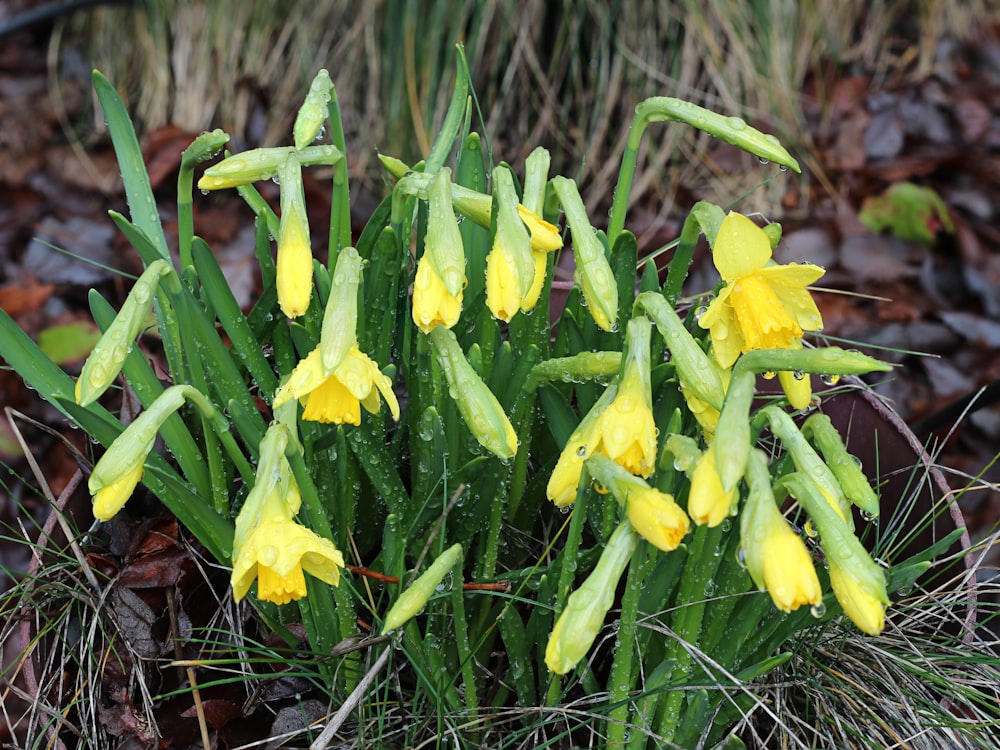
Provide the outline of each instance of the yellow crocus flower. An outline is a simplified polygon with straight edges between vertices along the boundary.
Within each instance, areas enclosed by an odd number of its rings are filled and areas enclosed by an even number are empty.
[[[825,269],[811,264],[768,265],[773,253],[767,234],[747,217],[732,211],[720,225],[713,249],[713,262],[726,284],[698,321],[701,327],[709,330],[715,354],[722,368],[729,368],[741,353],[754,349],[777,349],[789,347],[802,337],[803,331],[816,331],[822,329],[822,317],[806,287],[823,275]]]

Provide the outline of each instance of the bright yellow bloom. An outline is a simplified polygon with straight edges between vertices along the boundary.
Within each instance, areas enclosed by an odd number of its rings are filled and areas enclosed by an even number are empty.
[[[566,444],[550,477],[547,492],[549,498],[559,507],[574,503],[584,460],[595,453],[602,453],[633,474],[648,477],[656,466],[657,431],[652,410],[649,345],[651,325],[645,317],[631,319],[627,328],[628,350],[620,381],[610,385],[581,422]]]
[[[630,487],[625,503],[625,512],[631,524],[641,536],[662,551],[668,552],[676,549],[688,531],[690,524],[688,516],[677,504],[672,496],[652,488],[644,489]]]
[[[143,474],[145,452],[136,465],[96,491],[93,496],[93,515],[97,520],[104,521],[111,519],[125,504],[132,495]]]
[[[847,566],[840,565],[828,554],[829,567],[831,586],[838,601],[846,614],[859,629],[870,635],[878,635],[884,628],[886,609],[888,605],[888,598],[885,591],[884,580],[880,580],[873,576],[854,576]]]
[[[348,423],[356,425],[360,424],[360,406],[364,405],[365,409],[371,413],[377,413],[380,407],[379,393],[385,399],[395,420],[399,419],[399,405],[392,388],[391,380],[380,371],[375,363],[355,345],[350,349],[342,362],[333,373],[325,372],[319,345],[297,365],[286,384],[279,389],[275,396],[273,407],[277,408],[293,398],[298,398],[304,405],[303,419],[340,424]]]
[[[730,516],[737,490],[735,486],[729,493],[724,490],[717,468],[715,454],[715,443],[711,443],[698,460],[692,472],[687,511],[691,519],[698,525],[705,524],[713,528]]]
[[[495,318],[509,322],[517,312],[521,310],[523,299],[521,282],[514,261],[498,236],[491,251],[487,256],[486,275],[487,305]]]
[[[272,513],[253,528],[240,548],[234,551],[234,564],[231,580],[234,598],[237,602],[245,596],[254,579],[258,580],[258,598],[281,605],[306,596],[304,571],[333,586],[339,585],[340,571],[344,564],[342,553],[329,541],[320,537],[310,530],[279,513]]]
[[[746,477],[749,489],[746,501],[740,517],[740,541],[747,569],[757,586],[768,591],[776,607],[787,613],[805,604],[818,605],[822,603],[823,593],[811,557],[802,539],[792,528],[781,513],[775,500],[765,453],[755,448],[747,459]]]
[[[451,328],[458,322],[462,307],[462,293],[455,296],[449,294],[442,280],[434,268],[426,252],[418,262],[413,291],[412,316],[415,324],[425,333],[429,333],[431,329],[440,324],[447,328]]]
[[[765,232],[745,216],[731,211],[720,226],[713,250],[713,262],[726,284],[698,321],[700,326],[710,331],[714,352],[721,366],[729,368],[741,353],[754,349],[773,349],[786,348],[802,337],[803,330],[816,331],[822,328],[821,315],[806,287],[823,275],[824,269],[811,264],[768,265],[772,255],[770,242]]]
[[[300,317],[307,310],[312,292],[313,260],[308,221],[306,213],[300,166],[293,156],[289,156],[280,171],[281,179],[281,210],[276,265],[276,284],[279,307],[288,318]]]
[[[517,207],[518,214],[530,233],[532,251],[545,253],[554,251],[564,247],[558,226],[546,221],[520,203]]]
[[[805,604],[818,605],[822,602],[822,590],[810,555],[801,538],[785,521],[770,527],[761,543],[763,548],[763,582],[777,608],[787,613]]]

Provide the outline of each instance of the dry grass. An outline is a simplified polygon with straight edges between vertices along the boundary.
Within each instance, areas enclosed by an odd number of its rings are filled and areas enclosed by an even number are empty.
[[[454,42],[464,42],[488,135],[498,158],[516,164],[537,144],[553,150],[555,172],[578,177],[590,208],[608,205],[634,104],[650,95],[676,95],[744,118],[776,134],[817,170],[803,116],[803,83],[827,61],[846,71],[868,71],[875,86],[933,74],[941,40],[962,38],[1000,16],[998,0],[903,2],[892,0],[781,0],[745,2],[729,0],[622,3],[617,9],[587,0],[467,3],[445,0],[419,5],[398,0],[364,3],[322,0],[296,6],[294,15],[262,0],[207,3],[170,0],[138,10],[104,7],[81,19],[75,31],[85,39],[91,62],[129,94],[140,124],[147,130],[169,122],[196,132],[218,124],[233,134],[237,148],[274,144],[284,138],[299,95],[319,66],[331,70],[344,115],[353,177],[375,184],[379,178],[372,147],[412,162],[426,153],[450,94]],[[633,200],[671,212],[678,185],[701,198],[724,204],[759,186],[769,175],[748,155],[715,159],[709,136],[686,128],[660,126],[650,132],[635,183]],[[778,219],[780,183],[757,190],[743,208],[766,211]]]

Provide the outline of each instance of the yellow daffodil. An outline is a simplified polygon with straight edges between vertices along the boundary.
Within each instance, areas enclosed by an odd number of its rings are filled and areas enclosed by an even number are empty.
[[[715,453],[715,444],[713,441],[697,461],[692,471],[687,510],[689,516],[696,524],[714,527],[730,516],[737,491],[735,487],[729,492],[724,491],[717,467]]]
[[[641,489],[632,487],[629,492],[625,501],[625,513],[632,525],[641,536],[659,549],[666,552],[676,549],[687,533],[690,523],[687,515],[674,500],[672,496],[652,488]]]
[[[425,333],[429,333],[435,326],[441,325],[449,329],[458,322],[462,307],[462,292],[455,296],[449,294],[442,280],[438,274],[426,253],[418,262],[413,291],[412,316],[415,324]]]
[[[605,455],[635,475],[649,476],[655,467],[657,431],[652,411],[649,349],[651,326],[647,318],[641,317],[630,320],[627,330],[628,350],[620,381],[610,385],[584,418],[568,440],[550,477],[547,490],[548,496],[559,507],[574,503],[584,460],[596,453]]]
[[[267,431],[258,448],[260,456],[255,483],[236,518],[233,548],[233,570],[231,576],[234,599],[238,601],[245,596],[254,579],[258,579],[258,598],[283,605],[307,595],[304,571],[331,585],[339,585],[340,571],[344,564],[343,556],[330,541],[322,538],[293,520],[301,504],[301,497],[284,452],[291,438],[288,428],[275,422]]]
[[[526,226],[530,235],[532,250],[536,253],[548,253],[562,248],[563,244],[559,228],[555,225],[542,219],[538,214],[519,204],[517,207],[518,215]]]
[[[497,169],[494,174],[494,198],[497,202],[496,227],[492,249],[487,257],[486,276],[487,305],[496,318],[509,322],[517,312],[529,308],[523,303],[533,287],[536,265],[532,252],[531,238],[518,210],[519,205],[511,173],[506,169]]]
[[[139,458],[135,465],[118,476],[111,482],[102,486],[95,491],[93,488],[95,483],[91,482],[91,490],[93,494],[93,515],[97,520],[104,521],[111,519],[125,504],[132,495],[143,474],[145,457],[148,453],[147,449]]]
[[[791,527],[778,509],[772,489],[766,456],[758,449],[753,449],[747,461],[747,480],[749,489],[745,505],[740,516],[740,539],[747,569],[757,586],[768,591],[776,607],[787,613],[805,604],[816,606],[822,603],[823,593],[811,557],[802,539]]]
[[[167,388],[117,437],[94,467],[88,482],[88,487],[93,497],[93,514],[99,520],[108,520],[120,510],[131,496],[143,474],[145,462],[153,448],[157,435],[165,420],[173,414],[189,399],[194,400],[203,413],[209,416],[215,412],[208,399],[191,386],[182,384]]]
[[[877,635],[882,632],[885,622],[885,614],[888,603],[884,581],[876,566],[873,574],[856,576],[854,568],[840,564],[828,555],[831,586],[838,601],[846,614],[859,629],[870,635]]]
[[[283,515],[267,515],[250,531],[244,544],[234,552],[234,565],[231,580],[234,598],[238,601],[245,596],[254,579],[258,580],[258,598],[282,605],[307,595],[304,571],[333,586],[339,585],[340,571],[344,564],[342,553],[329,541]]]
[[[282,311],[288,318],[295,318],[304,314],[309,304],[312,290],[313,260],[308,221],[306,213],[300,166],[294,155],[290,154],[280,169],[281,183],[281,211],[276,266],[276,281],[278,301]]]
[[[709,330],[715,354],[722,367],[730,367],[742,352],[754,349],[776,349],[788,347],[801,338],[804,331],[816,331],[822,329],[822,317],[806,287],[824,274],[823,268],[810,264],[768,265],[773,253],[767,234],[747,217],[732,211],[720,225],[713,249],[713,262],[726,284],[698,321],[701,327]]]
[[[399,419],[399,405],[392,388],[391,380],[380,371],[375,363],[355,345],[349,351],[335,371],[330,373],[324,369],[319,345],[297,365],[286,384],[279,389],[275,396],[273,407],[277,408],[292,398],[298,398],[304,405],[303,419],[338,424],[360,424],[360,408],[362,404],[369,413],[377,413],[380,406],[379,393],[384,398],[394,419]]]

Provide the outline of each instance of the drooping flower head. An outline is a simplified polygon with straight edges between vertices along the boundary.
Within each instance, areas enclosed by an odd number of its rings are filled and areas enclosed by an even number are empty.
[[[620,380],[609,385],[605,393],[594,405],[570,437],[559,458],[548,483],[548,497],[559,507],[574,502],[584,460],[599,452],[613,460],[633,474],[648,477],[655,468],[657,432],[652,411],[649,349],[651,326],[645,316],[630,320],[627,330],[628,351]]]
[[[505,169],[497,169],[494,173],[494,198],[497,202],[497,222],[492,249],[487,257],[486,275],[487,305],[496,318],[508,322],[524,307],[524,301],[533,286],[536,266],[531,247],[531,238],[518,210],[519,204],[511,173]]]
[[[379,370],[378,366],[355,345],[348,352],[336,370],[330,372],[324,368],[319,345],[297,365],[286,384],[277,391],[273,405],[276,409],[293,398],[298,398],[304,406],[303,419],[328,423],[360,425],[362,404],[369,413],[378,413],[380,406],[379,393],[386,402],[394,419],[399,419],[399,406],[393,390],[391,380]]]
[[[772,255],[770,240],[765,232],[745,216],[732,211],[720,225],[713,249],[713,262],[726,284],[698,321],[701,327],[709,330],[716,357],[723,367],[730,367],[741,353],[754,349],[778,349],[788,347],[803,336],[803,331],[816,331],[822,329],[822,317],[806,287],[823,275],[824,269],[811,264],[768,265]]]
[[[731,515],[737,492],[735,487],[727,492],[724,488],[717,466],[715,451],[716,443],[712,442],[694,465],[691,474],[691,484],[689,492],[687,510],[689,516],[696,524],[714,527],[718,525]]]
[[[279,306],[286,317],[293,318],[303,315],[308,307],[312,292],[313,260],[308,221],[303,190],[300,164],[295,154],[290,153],[279,171],[281,182],[280,204],[281,208],[276,267],[276,283]]]
[[[261,442],[257,479],[236,519],[231,580],[234,598],[237,602],[245,596],[254,580],[258,581],[258,598],[281,605],[304,597],[307,593],[304,571],[333,586],[339,585],[340,571],[344,564],[342,553],[330,542],[292,520],[302,502],[284,451],[289,439],[287,427],[275,423],[268,430]]]
[[[754,449],[747,462],[748,496],[740,518],[740,539],[747,569],[758,588],[767,590],[777,608],[787,613],[805,604],[816,606],[822,603],[823,594],[811,557],[802,539],[791,527],[778,509],[772,489],[765,455],[758,449]]]
[[[461,313],[463,290],[466,282],[464,248],[457,220],[452,206],[450,172],[448,168],[442,168],[431,180],[427,187],[428,207],[428,225],[425,237],[425,251],[418,262],[413,291],[412,315],[415,323],[424,333],[429,333],[432,328],[439,324],[449,328],[456,324]]]

